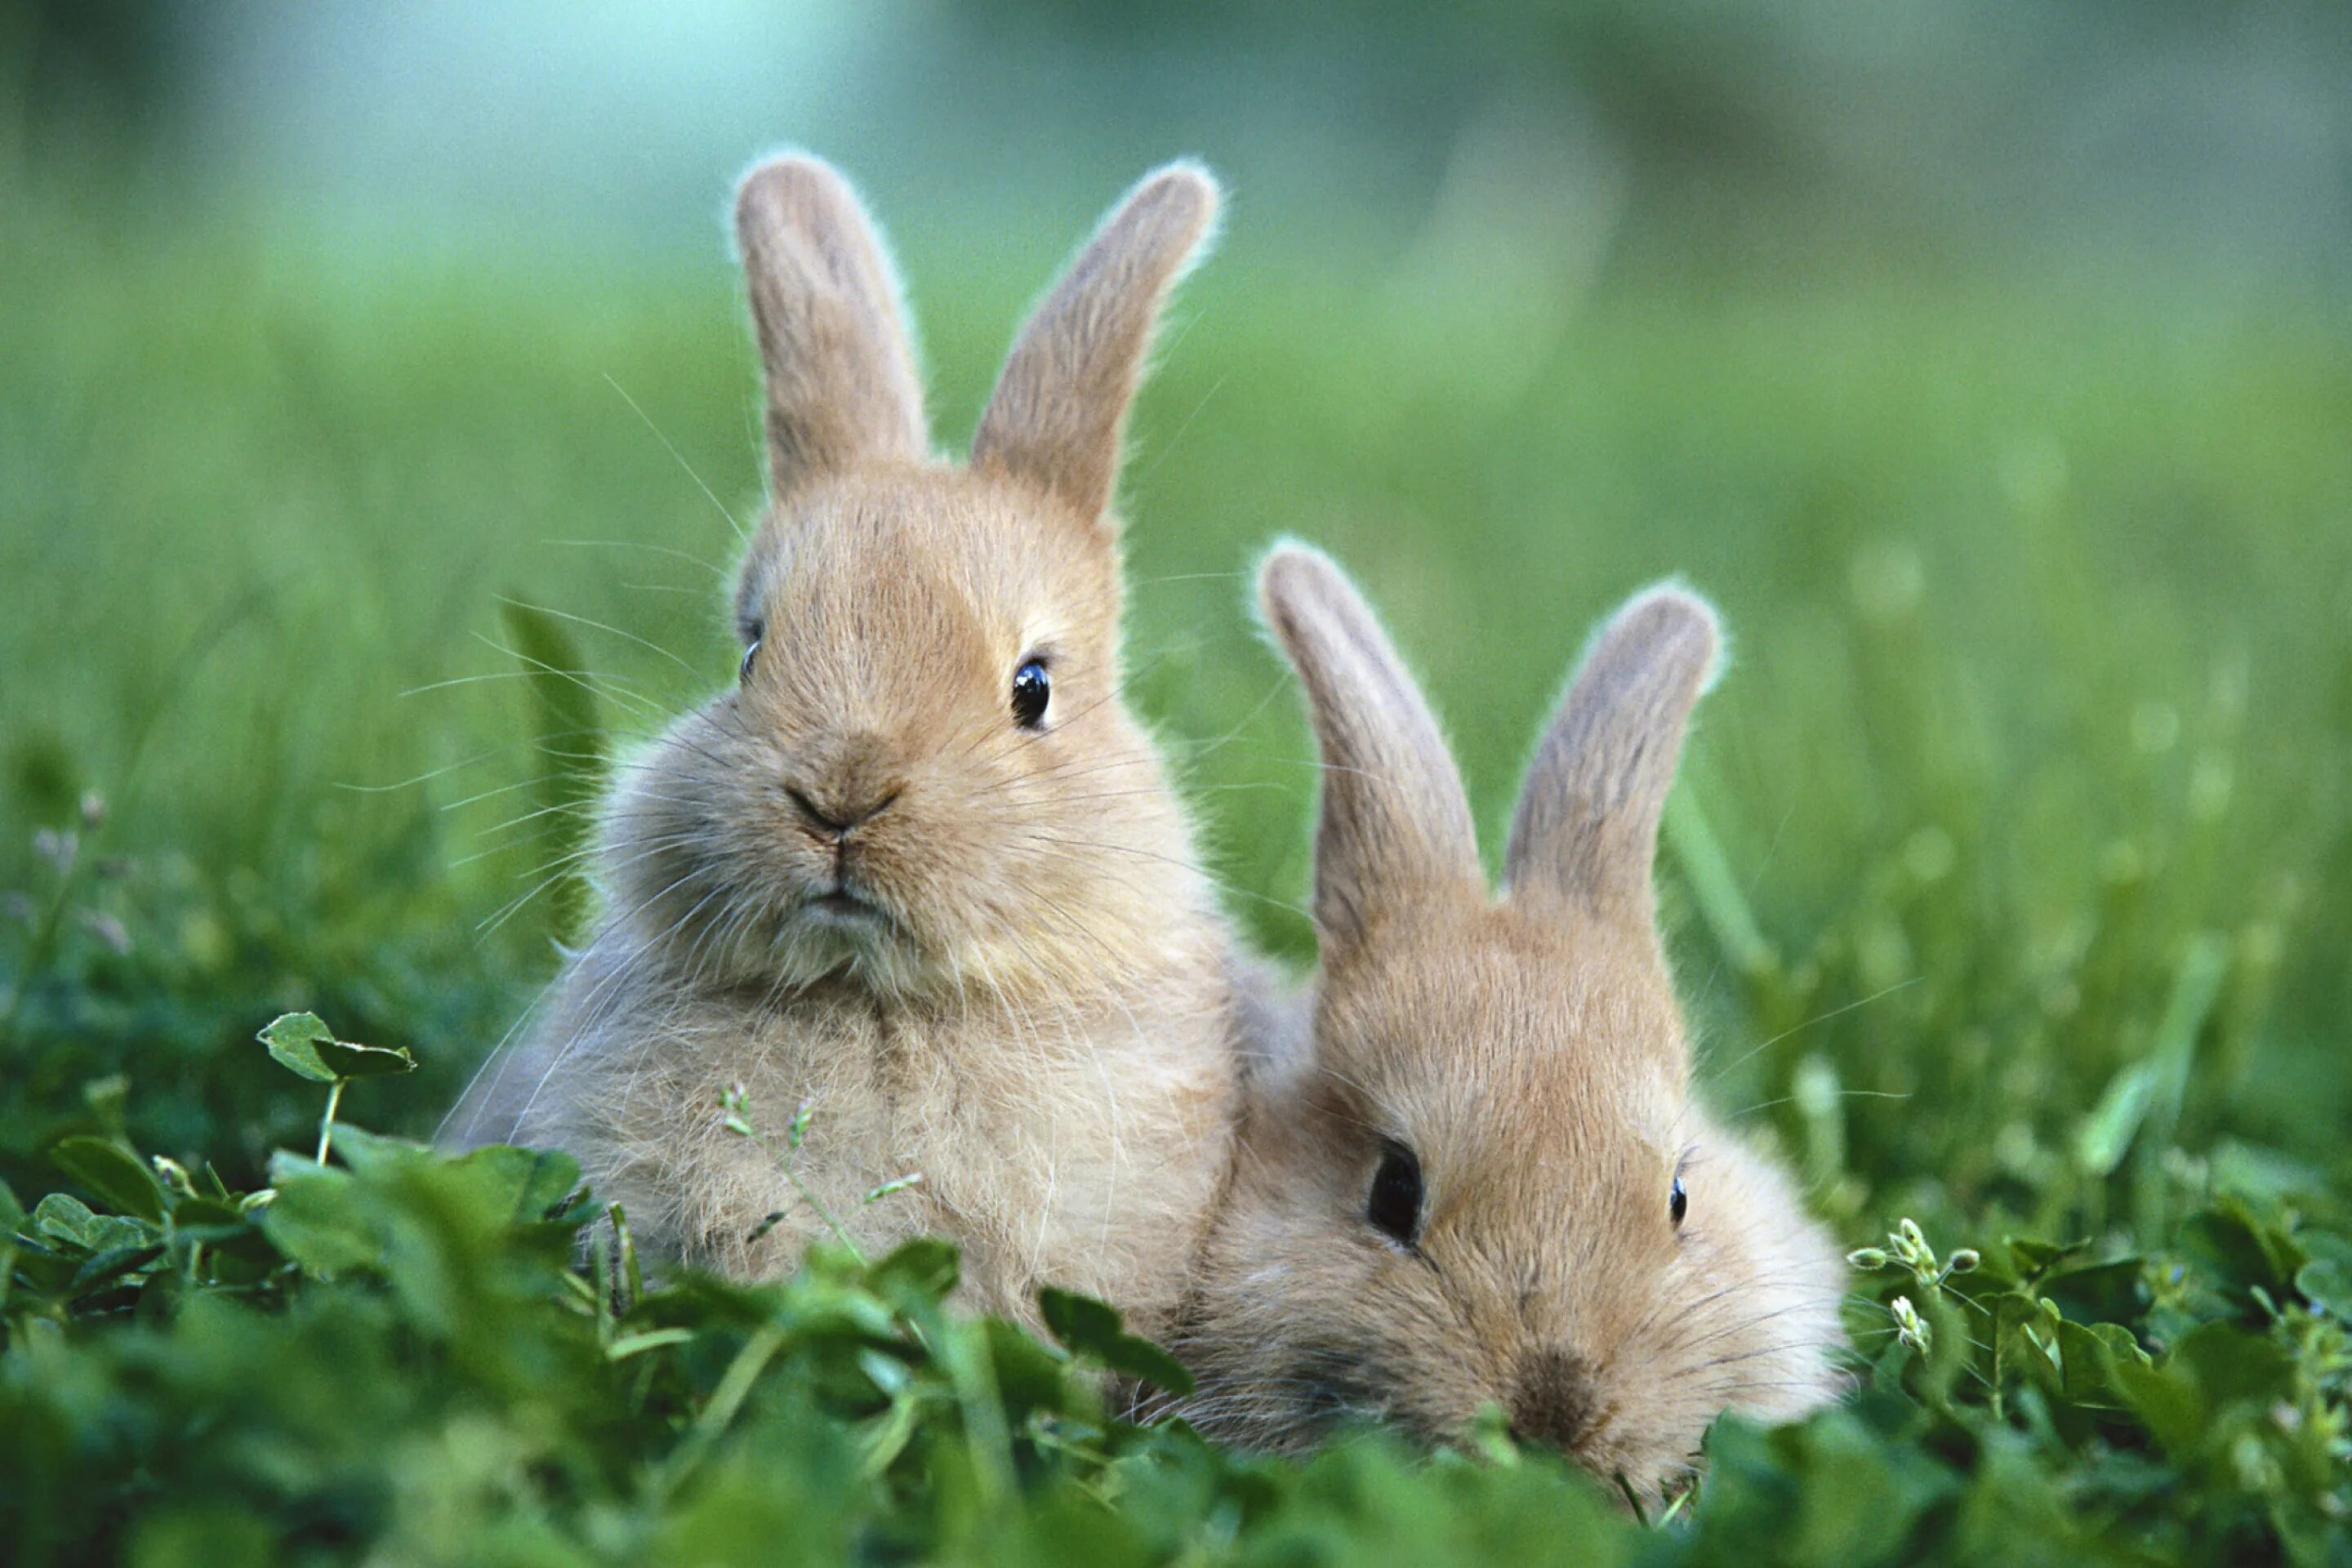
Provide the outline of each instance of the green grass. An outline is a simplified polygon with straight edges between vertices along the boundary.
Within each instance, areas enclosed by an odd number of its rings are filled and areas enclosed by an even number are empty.
[[[1361,1442],[1305,1467],[1261,1465],[1105,1420],[1066,1353],[939,1320],[937,1258],[877,1274],[835,1258],[790,1287],[600,1289],[569,1271],[565,1183],[429,1161],[356,1138],[325,1175],[309,1166],[321,1093],[271,1066],[252,1034],[278,1012],[312,1008],[346,1037],[415,1049],[423,1070],[354,1087],[344,1119],[420,1136],[553,964],[540,906],[497,922],[549,847],[503,824],[545,797],[505,595],[619,629],[570,628],[609,683],[604,720],[637,732],[730,669],[717,578],[757,497],[751,370],[728,270],[404,255],[342,238],[98,220],[42,206],[0,232],[0,887],[23,891],[0,942],[9,1021],[0,1174],[25,1199],[65,1185],[145,1232],[28,1221],[0,1361],[0,1424],[24,1562],[128,1548],[153,1562],[221,1560],[258,1530],[292,1559],[706,1560],[760,1553],[1319,1561],[1370,1544],[1432,1563],[1479,1550],[1611,1560],[2024,1558],[2028,1549],[2200,1558],[2344,1560],[2346,1206],[2352,977],[2352,340],[2339,313],[2031,278],[1720,274],[1628,265],[1549,342],[1508,299],[1455,299],[1244,235],[1191,286],[1140,410],[1126,486],[1137,700],[1182,756],[1239,920],[1300,957],[1312,750],[1244,602],[1248,564],[1277,532],[1322,542],[1357,572],[1429,681],[1490,830],[1589,623],[1641,582],[1677,573],[1721,604],[1737,655],[1703,716],[1670,820],[1664,900],[1717,1102],[1775,1131],[1854,1246],[1915,1215],[1940,1251],[1980,1250],[1978,1283],[1864,1276],[1853,1319],[1868,1390],[1849,1408],[1784,1433],[1720,1432],[1710,1487],[1664,1528],[1633,1526],[1544,1459],[1423,1462]],[[960,439],[1054,247],[999,247],[977,274],[952,252],[908,258],[943,436]],[[150,1219],[49,1152],[74,1133],[155,1155],[282,1198],[257,1219],[156,1197]],[[107,803],[63,878],[33,833],[73,825],[85,790]],[[1905,1293],[1928,1315],[1928,1348],[1898,1344],[1885,1301]]]

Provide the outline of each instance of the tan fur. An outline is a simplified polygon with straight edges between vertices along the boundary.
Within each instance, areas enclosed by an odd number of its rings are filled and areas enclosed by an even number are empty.
[[[1234,963],[1181,805],[1119,693],[1120,565],[1103,509],[1150,318],[1214,200],[1205,175],[1183,166],[1147,180],[1108,223],[1024,337],[990,416],[1003,451],[1029,444],[1056,456],[1045,471],[1002,460],[962,469],[925,457],[918,391],[884,255],[844,182],[814,159],[789,158],[754,171],[740,191],[740,233],[765,367],[775,500],[743,563],[737,611],[751,656],[741,685],[680,720],[616,780],[603,826],[604,926],[552,988],[531,1040],[480,1082],[457,1115],[465,1140],[513,1139],[567,1147],[655,1250],[746,1276],[784,1271],[826,1226],[764,1148],[722,1126],[721,1092],[743,1085],[754,1122],[863,1249],[939,1233],[963,1245],[967,1304],[1034,1321],[1034,1289],[1050,1282],[1108,1298],[1150,1332],[1164,1328],[1223,1176],[1234,1113]],[[1042,730],[1020,728],[1009,710],[1013,672],[1032,657],[1047,662],[1053,691]],[[1121,321],[1122,331],[1066,342],[1057,320]],[[1104,479],[1089,510],[1059,478],[1081,468]],[[915,1173],[919,1184],[869,1205],[864,1194]],[[785,1133],[805,1102],[806,1142],[791,1154]],[[1200,207],[1189,225],[1160,220],[1171,201]]]
[[[1055,494],[1080,516],[1097,516],[1108,506],[1116,474],[1123,422],[1164,297],[1212,227],[1218,190],[1205,171],[1188,163],[1165,167],[1143,182],[1108,218],[1036,312],[1016,343],[974,436],[973,466],[1022,476]]]
[[[773,489],[780,496],[810,475],[842,471],[867,459],[914,461],[927,454],[920,387],[894,275],[877,237],[843,176],[817,158],[789,155],[754,168],[739,187],[736,213],[738,242],[767,386],[766,420]]]
[[[1381,1418],[1437,1441],[1494,1403],[1522,1436],[1556,1443],[1591,1468],[1654,1496],[1690,1468],[1705,1426],[1726,1408],[1789,1416],[1832,1397],[1843,1263],[1780,1166],[1721,1128],[1691,1100],[1685,1033],[1652,922],[1648,884],[1659,816],[1686,721],[1715,657],[1716,621],[1703,603],[1672,589],[1638,597],[1605,628],[1537,754],[1513,834],[1511,892],[1493,900],[1478,868],[1460,780],[1419,691],[1348,581],[1319,553],[1287,546],[1270,557],[1260,578],[1267,621],[1304,679],[1325,763],[1316,909],[1324,962],[1308,1045],[1250,1089],[1229,1195],[1213,1229],[1180,1343],[1202,1382],[1185,1412],[1212,1435],[1276,1448],[1307,1445],[1346,1418]],[[1419,1156],[1426,1194],[1416,1246],[1401,1247],[1368,1222],[1366,1204],[1386,1137]],[[1668,1203],[1678,1167],[1689,1202],[1678,1233]]]

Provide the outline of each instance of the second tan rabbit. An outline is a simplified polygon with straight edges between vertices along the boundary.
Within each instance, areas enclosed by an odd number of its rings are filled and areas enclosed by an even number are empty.
[[[1833,1396],[1843,1264],[1780,1164],[1716,1121],[1692,1096],[1688,1043],[1654,925],[1651,861],[1686,720],[1714,666],[1718,638],[1714,613],[1683,591],[1657,588],[1629,602],[1599,635],[1532,762],[1506,852],[1507,894],[1489,895],[1462,784],[1433,717],[1369,610],[1339,570],[1318,552],[1289,546],[1272,554],[1260,577],[1266,622],[1300,674],[1325,763],[1313,899],[1323,965],[1307,1039],[1252,1082],[1229,1195],[1213,1234],[1179,1347],[1202,1380],[1183,1411],[1208,1434],[1260,1447],[1302,1447],[1349,1420],[1379,1420],[1440,1441],[1496,1405],[1512,1427],[1653,1497],[1692,1468],[1703,1431],[1724,1410],[1790,1416]]]

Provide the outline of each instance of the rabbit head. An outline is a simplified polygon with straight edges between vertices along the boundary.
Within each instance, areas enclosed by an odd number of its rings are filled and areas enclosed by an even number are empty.
[[[1499,1406],[1511,1429],[1653,1495],[1690,1468],[1707,1424],[1726,1408],[1783,1416],[1830,1398],[1843,1263],[1781,1169],[1714,1124],[1691,1098],[1688,1043],[1654,926],[1651,861],[1685,723],[1717,658],[1717,623],[1702,600],[1666,586],[1636,596],[1601,630],[1537,752],[1509,835],[1505,895],[1489,897],[1463,787],[1433,717],[1363,601],[1330,561],[1287,546],[1269,557],[1260,581],[1266,622],[1302,679],[1324,762],[1313,901],[1324,965],[1308,1046],[1255,1087],[1182,1343],[1202,1384],[1189,1414],[1208,1432],[1265,1447],[1299,1447],[1349,1418],[1378,1418],[1433,1442],[1456,1434],[1486,1406]]]
[[[835,973],[898,993],[983,982],[1004,991],[1104,965],[1128,938],[1142,942],[1171,897],[1207,908],[1179,805],[1119,692],[1120,566],[1111,501],[1126,414],[1163,300],[1212,226],[1218,189],[1202,169],[1179,163],[1150,175],[1111,213],[1018,337],[963,465],[934,458],[898,289],[883,246],[846,182],[823,161],[793,154],[756,166],[740,184],[734,215],[764,377],[771,500],[742,562],[734,610],[743,657],[737,686],[677,723],[621,780],[606,828],[605,882],[615,910],[698,974],[784,987]]]

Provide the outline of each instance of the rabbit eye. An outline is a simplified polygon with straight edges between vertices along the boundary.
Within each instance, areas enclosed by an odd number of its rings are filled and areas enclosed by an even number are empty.
[[[1669,1210],[1672,1224],[1678,1231],[1685,1217],[1688,1203],[1687,1195],[1682,1178],[1678,1175],[1674,1178],[1670,1191]]]
[[[1407,1146],[1391,1140],[1382,1140],[1382,1158],[1374,1176],[1367,1203],[1367,1220],[1398,1245],[1410,1249],[1416,1244],[1423,1199],[1423,1184],[1418,1157]]]
[[[1017,723],[1027,730],[1041,727],[1050,699],[1050,682],[1044,660],[1030,658],[1014,671],[1011,692],[1012,713]]]
[[[751,630],[749,639],[741,658],[739,668],[739,682],[747,682],[752,672],[761,644],[761,628],[755,625]]]

